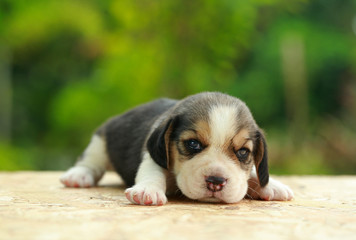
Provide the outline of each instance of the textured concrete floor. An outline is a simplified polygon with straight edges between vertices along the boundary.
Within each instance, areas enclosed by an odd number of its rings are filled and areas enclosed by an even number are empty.
[[[293,177],[275,177],[292,187],[296,198],[290,202],[270,202],[245,200],[236,204],[207,204],[196,202],[183,198],[170,198],[168,205],[156,207],[137,206],[129,203],[123,194],[124,188],[119,179],[114,173],[108,173],[97,188],[85,189],[73,189],[65,188],[57,181],[62,172],[24,172],[12,173],[0,172],[0,239],[135,239],[202,239],[206,240],[213,239],[329,239],[356,239],[356,177],[352,176],[336,177],[317,177],[313,176]]]

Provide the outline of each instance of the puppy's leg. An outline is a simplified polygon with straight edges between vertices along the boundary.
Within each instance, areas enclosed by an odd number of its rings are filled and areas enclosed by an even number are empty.
[[[108,157],[106,151],[106,144],[104,139],[98,135],[95,134],[92,138],[90,143],[84,152],[80,160],[61,177],[60,180],[65,186],[70,187],[90,187],[95,186],[104,174],[109,163]]]
[[[250,178],[248,181],[248,193],[247,191],[248,196],[253,198],[254,199],[260,199],[268,201],[275,200],[285,201],[293,199],[294,195],[292,190],[287,186],[280,182],[271,178],[269,178],[269,182],[265,187],[261,188],[261,187],[258,180],[255,167],[253,167]]]
[[[162,205],[166,203],[167,199],[165,194],[166,190],[166,177],[165,170],[155,163],[148,152],[143,153],[143,160],[139,167],[134,186],[130,188],[126,189],[125,193],[128,200],[135,204],[148,205]]]

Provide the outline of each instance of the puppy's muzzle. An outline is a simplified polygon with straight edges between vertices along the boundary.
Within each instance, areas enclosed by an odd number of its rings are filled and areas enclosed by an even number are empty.
[[[216,192],[221,191],[226,184],[227,181],[228,180],[222,177],[212,176],[208,176],[210,177],[206,177],[205,182],[206,180],[208,190],[213,191],[211,192]]]

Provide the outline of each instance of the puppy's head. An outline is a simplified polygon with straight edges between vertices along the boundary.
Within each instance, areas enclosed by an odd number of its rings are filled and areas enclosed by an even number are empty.
[[[221,93],[202,93],[185,98],[177,104],[169,116],[156,128],[148,139],[147,148],[155,162],[164,168],[171,170],[175,175],[178,187],[186,197],[203,201],[220,201],[231,203],[239,201],[246,195],[251,169],[255,165],[259,182],[262,187],[268,183],[269,175],[268,171],[266,142],[262,132],[258,127],[246,105],[238,99]]]

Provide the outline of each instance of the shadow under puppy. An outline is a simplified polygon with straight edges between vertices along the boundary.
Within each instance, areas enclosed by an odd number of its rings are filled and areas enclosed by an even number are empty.
[[[293,198],[293,194],[289,187],[275,180],[269,178],[266,142],[262,132],[253,118],[251,113],[245,103],[236,98],[225,94],[214,92],[205,92],[190,96],[180,101],[168,99],[160,99],[137,107],[123,114],[110,119],[100,127],[93,136],[90,143],[74,167],[70,168],[60,179],[63,184],[68,187],[90,187],[96,185],[108,168],[113,166],[123,179],[129,188],[125,192],[127,199],[133,203],[144,205],[162,205],[167,202],[166,193],[174,193],[178,189],[188,198],[201,201],[234,203],[238,202],[246,196],[256,199],[273,200],[289,200]]]

